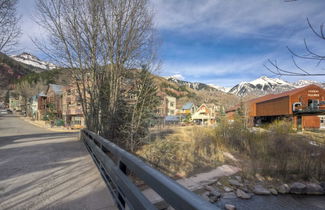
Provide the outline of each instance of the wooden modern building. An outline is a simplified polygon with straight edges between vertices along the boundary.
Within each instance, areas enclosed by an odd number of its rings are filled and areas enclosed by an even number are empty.
[[[286,118],[292,120],[294,127],[299,130],[304,129],[317,129],[321,128],[325,129],[325,89],[322,88],[316,85],[309,85],[304,87],[285,92],[278,94],[272,94],[257,98],[246,102],[247,111],[249,116],[254,124],[257,125],[272,121],[278,119],[282,119]],[[234,109],[228,111],[227,115],[231,116],[235,110]]]

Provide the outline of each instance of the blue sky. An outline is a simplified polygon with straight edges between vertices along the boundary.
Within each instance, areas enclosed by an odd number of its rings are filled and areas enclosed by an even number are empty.
[[[325,41],[318,40],[309,29],[306,20],[307,16],[318,29],[320,24],[325,22],[325,0],[299,0],[288,3],[284,0],[203,0],[152,0],[151,4],[155,15],[155,24],[161,43],[159,53],[162,64],[159,74],[165,76],[175,75],[189,81],[196,81],[228,87],[243,81],[249,81],[263,75],[272,76],[263,66],[267,59],[277,60],[281,67],[291,70],[295,69],[286,47],[287,46],[303,54],[303,39],[306,38],[312,49],[325,54]],[[41,57],[41,53],[34,47],[29,37],[42,36],[43,32],[32,20],[34,5],[34,0],[20,0],[18,11],[23,15],[22,24],[23,34],[20,47],[24,51],[30,52]],[[325,65],[315,66],[314,62],[298,61],[301,66],[314,72],[325,71]],[[300,79],[308,79],[325,81],[322,77],[301,78],[283,77],[282,79],[293,81]]]

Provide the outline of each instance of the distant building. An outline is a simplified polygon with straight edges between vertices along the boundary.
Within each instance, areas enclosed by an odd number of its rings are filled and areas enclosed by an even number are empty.
[[[85,121],[82,109],[81,100],[76,86],[71,85],[69,86],[64,87],[62,97],[62,111],[63,119],[65,123],[65,126],[72,128],[83,128],[85,125]]]
[[[186,104],[182,106],[183,107],[179,110],[179,114],[183,115],[194,114],[197,108],[194,104],[195,103],[189,102],[186,103]]]
[[[272,94],[261,97],[245,102],[247,109],[248,116],[254,125],[259,125],[264,123],[268,123],[278,119],[288,119],[293,122],[293,126],[299,130],[306,129],[325,129],[325,90],[317,85],[309,85],[307,86],[278,94]],[[231,109],[226,112],[229,120],[236,110],[237,109]]]
[[[62,97],[64,86],[60,85],[53,84],[49,84],[48,88],[46,92],[46,96],[47,96],[46,100],[47,108],[46,106],[47,111],[52,113],[55,114],[56,118],[62,119]]]
[[[46,94],[42,91],[42,92],[38,94],[37,101],[37,109],[36,118],[34,119],[39,120],[43,120],[46,113],[47,107],[47,98]]]
[[[157,108],[157,114],[161,117],[171,116],[175,116],[176,114],[176,103],[177,101],[175,97],[164,95],[166,94],[160,94],[161,102],[161,103]]]
[[[193,115],[192,113],[192,120],[197,124],[207,125],[214,124],[216,121],[216,116],[219,109],[219,107],[213,104],[202,104],[196,111]]]
[[[31,117],[32,119],[36,119],[38,108],[38,95],[37,95],[30,97],[27,104],[27,108],[26,113],[27,111],[27,116]]]
[[[165,124],[169,125],[174,124],[175,125],[179,123],[180,122],[180,118],[177,116],[166,116],[164,119]]]
[[[10,91],[9,100],[9,109],[13,111],[21,111],[21,97],[18,95],[11,92]]]

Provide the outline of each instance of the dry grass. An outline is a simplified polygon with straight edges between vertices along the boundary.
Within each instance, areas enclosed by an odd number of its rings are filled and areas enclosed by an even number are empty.
[[[243,169],[250,173],[260,173],[264,175],[284,179],[302,179],[306,180],[315,178],[319,180],[325,180],[325,145],[320,145],[316,146],[310,143],[311,139],[305,136],[298,136],[293,133],[290,122],[278,121],[268,126],[268,132],[251,132],[242,126],[240,122],[236,122],[230,125],[220,126],[217,129],[217,135],[222,136],[221,141],[230,149],[232,149],[247,155],[251,163],[251,167]]]
[[[224,151],[223,145],[216,141],[214,128],[195,127],[187,127],[175,129],[173,133],[161,138],[156,137],[156,140],[149,144],[142,147],[143,148],[136,153],[145,159],[153,165],[159,168],[171,176],[188,176],[194,174],[199,171],[211,169],[216,167],[223,163],[225,159],[222,151]]]
[[[325,144],[325,130],[322,130],[318,131],[305,131],[302,133],[297,135],[301,135],[311,139],[318,143]]]
[[[325,145],[320,145],[316,146],[310,143],[311,139],[305,136],[300,136],[292,132],[291,125],[289,122],[278,121],[267,127],[269,132],[253,131],[244,127],[240,120],[230,124],[224,120],[215,128],[194,127],[186,128],[179,128],[175,132],[161,138],[158,138],[150,144],[144,146],[137,154],[170,175],[176,175],[187,176],[203,170],[214,168],[227,161],[224,152],[230,152],[233,154],[239,154],[242,164],[243,169],[247,176],[254,175],[257,173],[267,176],[287,180],[297,180],[301,179],[308,180],[314,179],[325,180]]]

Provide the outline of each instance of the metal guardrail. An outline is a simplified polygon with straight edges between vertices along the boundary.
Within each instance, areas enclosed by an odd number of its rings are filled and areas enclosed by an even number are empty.
[[[119,209],[138,209],[142,210],[147,209],[157,209],[142,193],[140,189],[128,178],[127,171],[131,171],[136,176],[157,193],[169,204],[176,209],[192,210],[196,209],[205,210],[218,209],[218,208],[194,193],[188,190],[170,178],[151,167],[135,156],[122,149],[108,140],[103,138],[88,130],[84,129],[81,132],[81,137],[94,160],[115,200]]]

